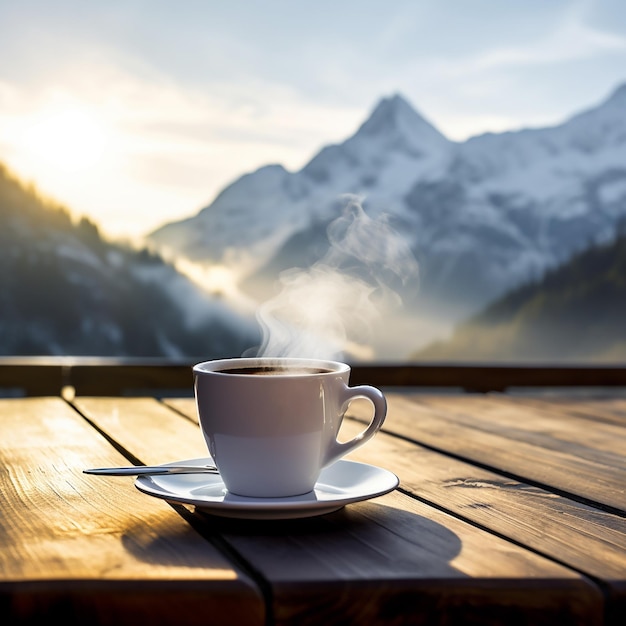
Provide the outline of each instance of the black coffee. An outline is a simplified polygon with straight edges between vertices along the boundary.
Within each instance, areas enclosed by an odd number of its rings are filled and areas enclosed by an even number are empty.
[[[260,376],[273,376],[282,375],[297,376],[318,374],[331,372],[333,370],[321,368],[293,367],[258,366],[246,367],[231,368],[219,370],[219,373]]]

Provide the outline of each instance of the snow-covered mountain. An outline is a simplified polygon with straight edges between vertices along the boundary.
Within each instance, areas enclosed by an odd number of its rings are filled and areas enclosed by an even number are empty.
[[[626,84],[598,106],[554,127],[476,136],[460,144],[447,139],[398,95],[382,100],[354,135],[341,144],[324,147],[302,170],[288,173],[281,165],[270,165],[238,179],[224,189],[212,203],[191,219],[165,225],[148,237],[160,249],[203,264],[224,264],[246,279],[241,284],[262,301],[270,295],[269,288],[283,269],[308,266],[327,253],[328,244],[327,227],[342,213],[344,194],[360,196],[365,212],[374,219],[386,216],[385,221],[410,248],[420,267],[419,291],[412,281],[401,295],[412,315],[454,322],[520,283],[536,277],[590,243],[610,239],[626,213]],[[433,337],[423,337],[414,340],[425,342]],[[362,240],[363,248],[373,242]]]
[[[325,147],[299,172],[291,174],[280,165],[269,165],[243,176],[225,188],[211,204],[194,217],[167,225],[150,234],[149,238],[161,249],[168,249],[193,261],[221,262],[230,265],[242,265],[252,271],[268,260],[295,233],[315,223],[336,217],[338,196],[348,193],[366,193],[372,202],[378,195],[388,211],[390,198],[394,201],[396,210],[402,210],[403,198],[416,178],[430,169],[451,144],[448,140],[416,113],[406,101],[398,95],[380,103],[371,116],[354,136],[342,144]]]

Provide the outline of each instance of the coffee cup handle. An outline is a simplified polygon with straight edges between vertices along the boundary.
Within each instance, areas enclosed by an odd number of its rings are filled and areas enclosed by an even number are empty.
[[[369,424],[365,430],[351,440],[344,442],[340,442],[335,439],[331,442],[326,457],[324,466],[329,465],[370,440],[380,429],[385,419],[387,411],[387,405],[386,398],[380,390],[374,387],[366,385],[351,387],[345,386],[343,393],[343,413],[347,409],[350,402],[355,399],[362,398],[369,400],[372,404],[374,408],[374,413]]]

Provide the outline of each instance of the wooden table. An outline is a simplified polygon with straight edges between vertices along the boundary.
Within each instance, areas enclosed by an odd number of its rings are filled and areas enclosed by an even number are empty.
[[[282,521],[235,520],[213,516],[140,493],[130,477],[103,478],[83,474],[84,468],[130,464],[152,464],[206,456],[192,398],[114,397],[29,397],[0,399],[0,620],[2,625],[39,623],[139,625],[174,624],[294,624],[510,624],[622,624],[626,609],[626,401],[616,393],[582,397],[569,392],[516,395],[429,393],[403,388],[386,390],[390,411],[383,431],[350,458],[389,469],[401,479],[399,489],[380,497],[354,504],[324,516]],[[346,436],[361,429],[367,408],[355,402],[344,425]]]

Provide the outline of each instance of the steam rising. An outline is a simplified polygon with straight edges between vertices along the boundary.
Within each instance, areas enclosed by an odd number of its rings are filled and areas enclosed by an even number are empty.
[[[341,216],[328,226],[329,249],[325,256],[308,269],[293,268],[280,274],[281,291],[277,296],[263,304],[256,314],[262,330],[263,340],[257,355],[275,357],[281,356],[338,359],[350,356],[363,361],[373,357],[372,349],[368,344],[376,320],[387,311],[402,304],[397,289],[416,279],[418,274],[417,264],[407,244],[389,225],[385,215],[373,219],[366,214],[357,198],[346,195],[346,205]]]

